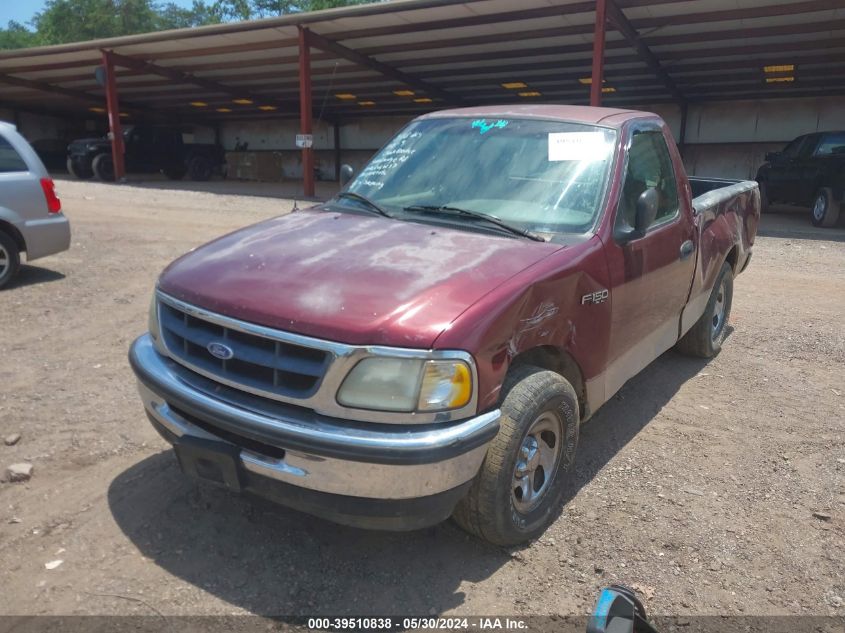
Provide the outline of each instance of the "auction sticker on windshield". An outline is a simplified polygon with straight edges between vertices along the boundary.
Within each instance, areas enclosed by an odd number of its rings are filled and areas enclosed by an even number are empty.
[[[578,160],[596,161],[605,159],[609,152],[609,146],[603,132],[561,132],[548,134],[548,158],[550,162]]]

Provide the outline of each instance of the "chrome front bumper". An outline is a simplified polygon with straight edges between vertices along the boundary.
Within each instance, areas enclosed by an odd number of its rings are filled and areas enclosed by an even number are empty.
[[[165,438],[175,444],[184,436],[221,442],[238,448],[238,467],[251,475],[327,495],[339,495],[370,500],[399,501],[429,497],[457,489],[472,480],[479,470],[489,442],[498,431],[500,411],[496,410],[456,423],[425,424],[417,426],[362,423],[321,416],[307,409],[274,403],[215,384],[161,355],[155,348],[150,335],[146,333],[134,342],[129,353],[130,363],[138,378],[140,394],[148,415]],[[273,447],[275,455],[262,454],[260,446]]]

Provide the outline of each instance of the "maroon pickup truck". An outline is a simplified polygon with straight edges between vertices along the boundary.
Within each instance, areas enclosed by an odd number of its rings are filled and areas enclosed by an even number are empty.
[[[250,492],[341,523],[383,529],[413,529],[454,517],[463,528],[495,544],[514,544],[538,536],[559,514],[566,480],[572,473],[580,426],[629,379],[669,348],[708,358],[718,353],[725,337],[735,276],[747,267],[759,219],[760,200],[756,182],[689,179],[669,131],[661,118],[645,112],[570,106],[512,106],[441,111],[412,120],[333,200],[231,233],[178,259],[161,274],[151,306],[149,331],[133,343],[129,356],[149,419],[174,450],[184,473],[238,491]]]

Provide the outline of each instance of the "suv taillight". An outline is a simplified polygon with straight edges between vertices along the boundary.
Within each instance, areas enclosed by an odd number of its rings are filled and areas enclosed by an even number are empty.
[[[48,178],[41,178],[40,182],[47,202],[48,212],[52,214],[61,212],[61,202],[55,192],[55,188],[53,180]]]

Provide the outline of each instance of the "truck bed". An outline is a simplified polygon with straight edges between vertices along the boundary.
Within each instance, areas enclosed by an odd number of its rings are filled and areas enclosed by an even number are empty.
[[[696,215],[708,210],[716,210],[730,201],[735,199],[740,195],[756,189],[759,185],[754,181],[713,178],[689,177],[690,186],[693,198],[692,202]]]

